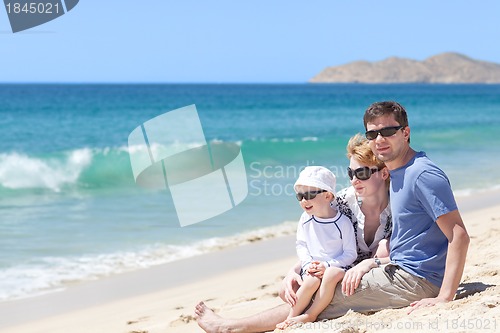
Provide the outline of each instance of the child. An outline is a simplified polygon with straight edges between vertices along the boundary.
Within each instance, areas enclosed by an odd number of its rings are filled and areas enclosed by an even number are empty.
[[[297,302],[291,309],[287,319],[276,326],[279,330],[300,322],[304,323],[315,321],[320,312],[329,305],[333,297],[336,285],[342,280],[346,267],[353,263],[357,256],[354,228],[350,220],[335,209],[331,203],[335,198],[335,191],[336,179],[334,174],[326,168],[319,166],[308,166],[300,174],[294,186],[297,198],[304,211],[300,218],[297,231],[297,240],[296,245],[297,253],[301,262],[301,274],[303,281],[297,292]],[[317,293],[310,307],[303,313],[310,303],[314,293]]]

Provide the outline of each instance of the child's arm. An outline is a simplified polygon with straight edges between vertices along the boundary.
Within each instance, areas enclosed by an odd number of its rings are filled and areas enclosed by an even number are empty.
[[[321,279],[323,276],[326,269],[326,267],[323,262],[317,261],[312,261],[307,271],[309,275],[314,276]]]
[[[352,264],[356,260],[357,256],[357,249],[355,236],[354,229],[350,221],[344,215],[341,220],[337,224],[342,234],[342,243],[343,251],[341,255],[335,258],[330,259],[326,263],[327,267],[333,266],[338,267],[346,267]]]

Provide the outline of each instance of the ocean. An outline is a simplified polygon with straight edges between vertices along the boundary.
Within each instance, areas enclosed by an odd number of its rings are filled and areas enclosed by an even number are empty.
[[[395,100],[407,107],[411,131],[411,146],[417,150],[422,150],[448,174],[457,195],[473,195],[478,191],[500,187],[500,174],[495,171],[500,162],[500,137],[497,132],[500,127],[500,85],[444,85],[412,84],[380,85],[343,84],[52,84],[2,84],[0,90],[0,301],[24,298],[65,289],[69,285],[160,264],[261,239],[294,234],[296,222],[302,211],[293,195],[293,184],[301,169],[308,165],[325,165],[337,175],[337,189],[349,186],[346,170],[345,146],[350,136],[364,131],[362,118],[365,108],[374,101]],[[181,227],[169,190],[142,189],[134,181],[129,155],[128,136],[137,126],[161,114],[192,104],[196,105],[206,139],[209,143],[226,142],[240,145],[247,176],[248,194],[243,202],[225,213],[193,225]],[[191,196],[193,211],[199,205],[209,203],[218,193],[208,196],[193,192]]]

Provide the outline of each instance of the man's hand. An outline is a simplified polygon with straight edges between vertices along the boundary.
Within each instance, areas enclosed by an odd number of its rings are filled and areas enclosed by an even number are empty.
[[[448,300],[442,299],[435,297],[437,298],[425,298],[419,301],[412,302],[407,312],[407,314],[409,314],[415,310],[419,308],[421,308],[433,306],[440,303],[444,303],[448,302]]]

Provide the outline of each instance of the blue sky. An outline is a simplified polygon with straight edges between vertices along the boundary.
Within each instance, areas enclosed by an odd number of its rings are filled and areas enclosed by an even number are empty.
[[[325,67],[339,65],[358,60],[378,61],[391,56],[405,57],[420,60],[439,53],[451,51],[462,53],[476,59],[500,63],[500,0],[467,1],[437,0],[403,1],[350,1],[318,0],[313,2],[272,0],[237,1],[231,0],[196,1],[190,0],[177,1],[163,0],[134,1],[128,0],[114,1],[80,0],[79,4],[70,12],[52,21],[26,31],[12,34],[5,8],[0,8],[0,82],[115,82],[224,83],[239,82],[286,83],[305,82]]]

